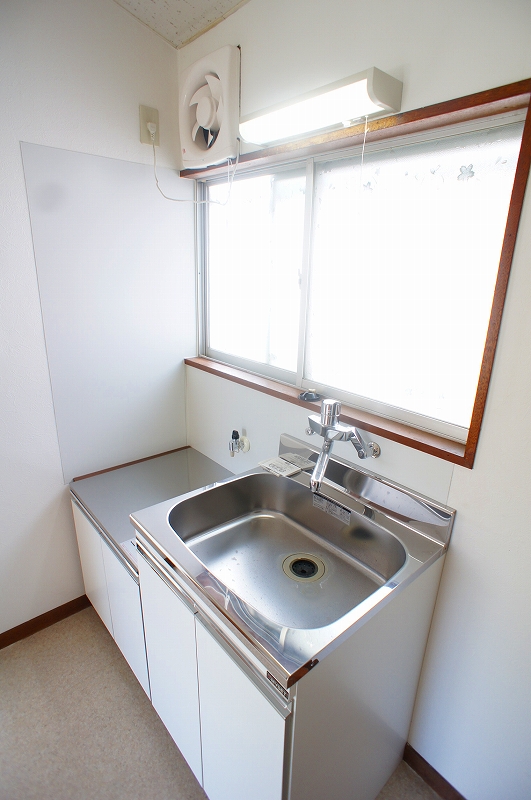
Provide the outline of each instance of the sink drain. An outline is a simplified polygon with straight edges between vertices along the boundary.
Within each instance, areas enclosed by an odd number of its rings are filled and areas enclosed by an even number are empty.
[[[289,556],[283,561],[283,571],[291,579],[302,582],[309,582],[321,579],[325,571],[325,566],[322,560],[313,554],[301,553],[297,553]]]

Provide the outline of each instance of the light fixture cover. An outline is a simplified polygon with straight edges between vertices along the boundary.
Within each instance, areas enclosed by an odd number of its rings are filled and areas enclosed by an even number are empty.
[[[289,101],[247,116],[240,120],[240,135],[246,141],[262,145],[292,138],[325,129],[334,129],[363,116],[400,111],[402,82],[374,67],[365,71],[325,86]]]

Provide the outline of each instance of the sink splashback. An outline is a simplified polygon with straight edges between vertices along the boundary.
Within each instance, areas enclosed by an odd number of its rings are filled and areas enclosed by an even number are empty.
[[[374,519],[376,514],[383,514],[390,518],[410,525],[420,532],[431,537],[442,544],[447,545],[450,537],[455,512],[447,507],[408,488],[380,476],[360,466],[352,464],[334,454],[330,459],[325,474],[325,485],[338,489],[359,503],[361,512],[370,519]],[[294,453],[315,463],[320,449],[287,434],[282,434],[280,438],[279,455]]]

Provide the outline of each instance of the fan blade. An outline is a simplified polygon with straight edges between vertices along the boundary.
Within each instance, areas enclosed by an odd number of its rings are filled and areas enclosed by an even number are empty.
[[[196,122],[192,131],[192,140],[195,141],[196,137],[197,134],[200,128],[201,127],[197,121]]]
[[[222,85],[220,80],[216,75],[206,74],[205,77],[213,97],[219,104],[219,100],[220,102],[222,91]]]
[[[213,146],[216,141],[219,134],[219,130],[211,130],[205,131],[205,140],[207,143],[207,149]]]
[[[188,105],[191,106],[198,103],[202,97],[210,96],[211,90],[208,84],[205,84],[197,90],[192,97]]]

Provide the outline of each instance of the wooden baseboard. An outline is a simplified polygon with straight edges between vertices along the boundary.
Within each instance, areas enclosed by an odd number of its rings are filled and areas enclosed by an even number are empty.
[[[90,602],[85,594],[79,597],[26,622],[0,634],[0,650],[35,633],[48,627],[90,606]]]
[[[407,742],[405,749],[403,759],[425,782],[431,788],[444,800],[467,800],[441,775]]]

